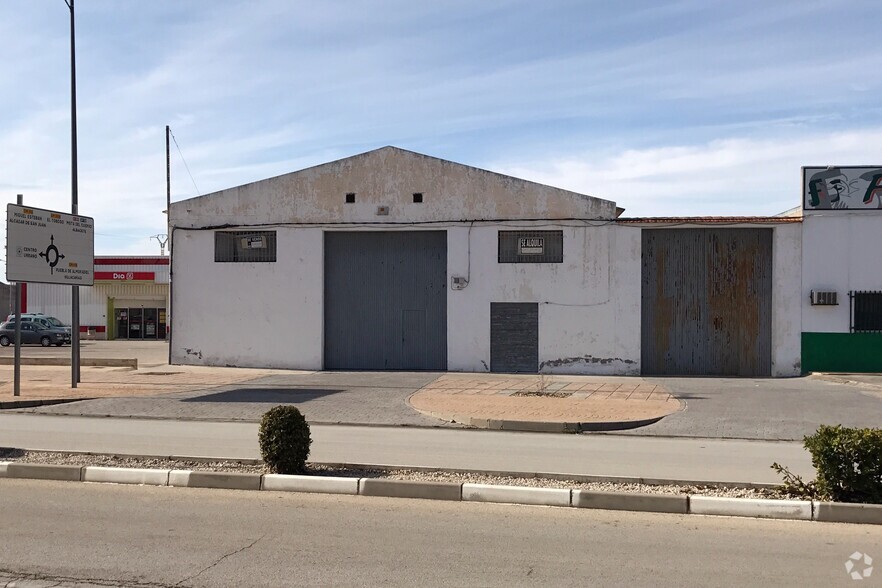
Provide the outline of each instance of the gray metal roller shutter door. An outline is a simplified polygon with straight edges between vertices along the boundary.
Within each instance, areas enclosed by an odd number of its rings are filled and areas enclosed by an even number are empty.
[[[491,303],[491,372],[511,372],[538,373],[538,303]]]
[[[325,232],[324,325],[324,364],[326,369],[381,370],[447,370],[446,299],[447,240],[445,231],[402,231],[398,232]]]
[[[643,229],[642,234],[642,370],[644,374],[669,375],[768,376],[771,372],[772,245],[772,229]]]

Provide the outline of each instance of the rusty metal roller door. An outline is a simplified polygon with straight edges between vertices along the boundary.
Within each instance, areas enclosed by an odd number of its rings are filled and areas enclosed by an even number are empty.
[[[643,374],[670,375],[767,376],[771,375],[772,237],[772,229],[643,229],[642,234],[642,368]]]

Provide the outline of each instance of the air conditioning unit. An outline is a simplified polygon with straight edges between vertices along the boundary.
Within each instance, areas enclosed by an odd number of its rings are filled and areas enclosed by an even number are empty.
[[[837,291],[816,291],[812,290],[810,295],[811,297],[811,304],[814,305],[823,306],[838,305],[837,296]]]

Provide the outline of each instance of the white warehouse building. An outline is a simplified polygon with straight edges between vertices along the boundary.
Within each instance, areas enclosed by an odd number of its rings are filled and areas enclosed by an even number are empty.
[[[606,374],[694,374],[784,376],[800,374],[801,218],[701,219],[623,219],[613,202],[390,147],[172,204],[171,357],[172,363],[310,369],[477,371]]]

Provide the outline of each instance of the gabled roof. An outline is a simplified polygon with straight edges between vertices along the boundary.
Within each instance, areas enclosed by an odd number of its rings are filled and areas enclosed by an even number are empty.
[[[378,207],[387,207],[386,221],[430,222],[483,220],[615,219],[616,208],[613,202],[394,147],[388,146],[360,154],[206,195],[173,203],[170,215],[173,225],[194,227],[225,224],[367,222],[376,220]],[[423,204],[414,204],[412,193],[424,194]],[[346,193],[355,193],[355,203],[345,204]]]

